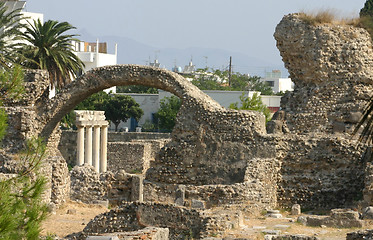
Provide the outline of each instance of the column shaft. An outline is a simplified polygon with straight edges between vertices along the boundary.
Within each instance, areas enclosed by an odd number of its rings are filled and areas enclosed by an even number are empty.
[[[93,165],[97,173],[98,171],[99,173],[99,166],[100,148],[100,126],[96,126],[98,125],[94,126],[93,139]]]
[[[84,126],[76,126],[78,127],[77,138],[77,160],[76,164],[79,166],[83,165],[84,163]]]
[[[106,126],[102,126],[101,131],[101,139],[100,164],[100,172],[106,172],[107,170],[107,141],[108,127]]]
[[[92,165],[92,126],[87,126],[86,129],[86,136],[85,157],[85,163],[89,164],[87,165]]]

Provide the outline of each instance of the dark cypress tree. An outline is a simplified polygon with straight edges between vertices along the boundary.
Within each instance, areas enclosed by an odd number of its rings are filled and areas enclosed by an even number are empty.
[[[364,5],[364,6],[360,11],[360,17],[363,17],[368,16],[373,17],[373,0],[367,0]]]

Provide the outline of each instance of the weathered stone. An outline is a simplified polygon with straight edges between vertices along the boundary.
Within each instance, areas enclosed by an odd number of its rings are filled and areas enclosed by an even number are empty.
[[[141,175],[133,175],[132,178],[132,182],[131,197],[131,201],[137,201],[142,202],[143,200],[143,176]]]
[[[277,235],[281,234],[281,231],[279,230],[263,230],[262,233],[270,235]]]
[[[119,240],[119,238],[117,236],[113,235],[109,236],[89,236],[85,239],[88,240]]]
[[[272,240],[319,240],[320,238],[312,236],[308,236],[299,234],[300,235],[285,235],[273,236]]]
[[[360,228],[364,226],[364,222],[363,221],[359,219],[359,213],[355,211],[343,209],[333,209],[330,216],[304,216],[298,217],[298,221],[305,225],[310,226],[315,226],[319,227],[322,226],[340,228],[352,228],[356,227]]]
[[[205,209],[205,204],[204,202],[200,200],[192,199],[191,202],[191,208],[196,209]]]
[[[118,208],[113,209],[109,212],[96,216],[84,229],[79,239],[84,239],[85,236],[94,234],[98,235],[123,232],[137,231],[142,229],[146,226],[162,227],[168,227],[170,232],[170,239],[183,239],[188,236],[192,236],[197,239],[207,237],[211,233],[220,234],[233,226],[238,226],[239,219],[234,217],[231,212],[226,212],[213,214],[209,212],[201,212],[200,210],[188,209],[181,207],[176,207],[175,205],[154,203],[142,203],[136,202],[129,204],[125,204]]]
[[[360,240],[365,239],[370,240],[368,239],[373,239],[373,230],[362,230],[355,232],[347,233],[346,240]]]
[[[67,214],[72,214],[72,215],[77,213],[77,210],[75,209],[68,209],[66,213]]]
[[[301,213],[301,206],[298,204],[294,204],[291,209],[291,215],[300,215]]]
[[[373,207],[371,206],[364,208],[362,214],[362,219],[373,219]]]
[[[266,126],[267,133],[272,134],[279,134],[283,133],[283,125],[284,125],[283,121],[279,120],[273,120],[269,122],[268,122]]]
[[[283,217],[282,214],[278,213],[269,213],[271,214],[267,214],[266,216],[272,218],[282,218]]]
[[[185,198],[185,186],[183,185],[178,185],[177,190],[176,188],[175,204],[179,206],[184,206]]]

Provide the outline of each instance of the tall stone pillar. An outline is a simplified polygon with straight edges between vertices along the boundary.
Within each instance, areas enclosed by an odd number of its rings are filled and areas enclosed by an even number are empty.
[[[100,163],[100,172],[106,172],[107,170],[107,139],[108,129],[108,125],[106,122],[106,125],[103,125],[101,131],[101,146]]]
[[[76,164],[79,166],[84,164],[84,126],[78,125],[77,142],[77,160]]]
[[[89,164],[87,165],[92,165],[92,126],[86,126],[86,138],[85,155],[85,163]]]
[[[96,172],[100,172],[100,165],[99,161],[100,155],[100,127],[99,125],[95,125],[94,127],[93,138],[93,165],[96,171]]]

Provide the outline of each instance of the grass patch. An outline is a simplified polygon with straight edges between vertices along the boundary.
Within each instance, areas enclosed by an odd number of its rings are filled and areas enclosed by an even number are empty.
[[[356,26],[360,24],[360,18],[350,18],[340,17],[338,13],[334,10],[330,9],[323,9],[325,10],[321,10],[313,12],[300,12],[300,19],[309,24],[315,26],[322,24],[334,24],[347,25],[351,25]]]
[[[323,24],[349,25],[351,26],[363,28],[368,31],[368,32],[373,40],[373,16],[364,16],[352,18],[346,18],[340,17],[338,13],[334,10],[329,9],[325,10],[321,10],[314,12],[299,12],[299,16],[301,20],[310,25],[315,26]]]

